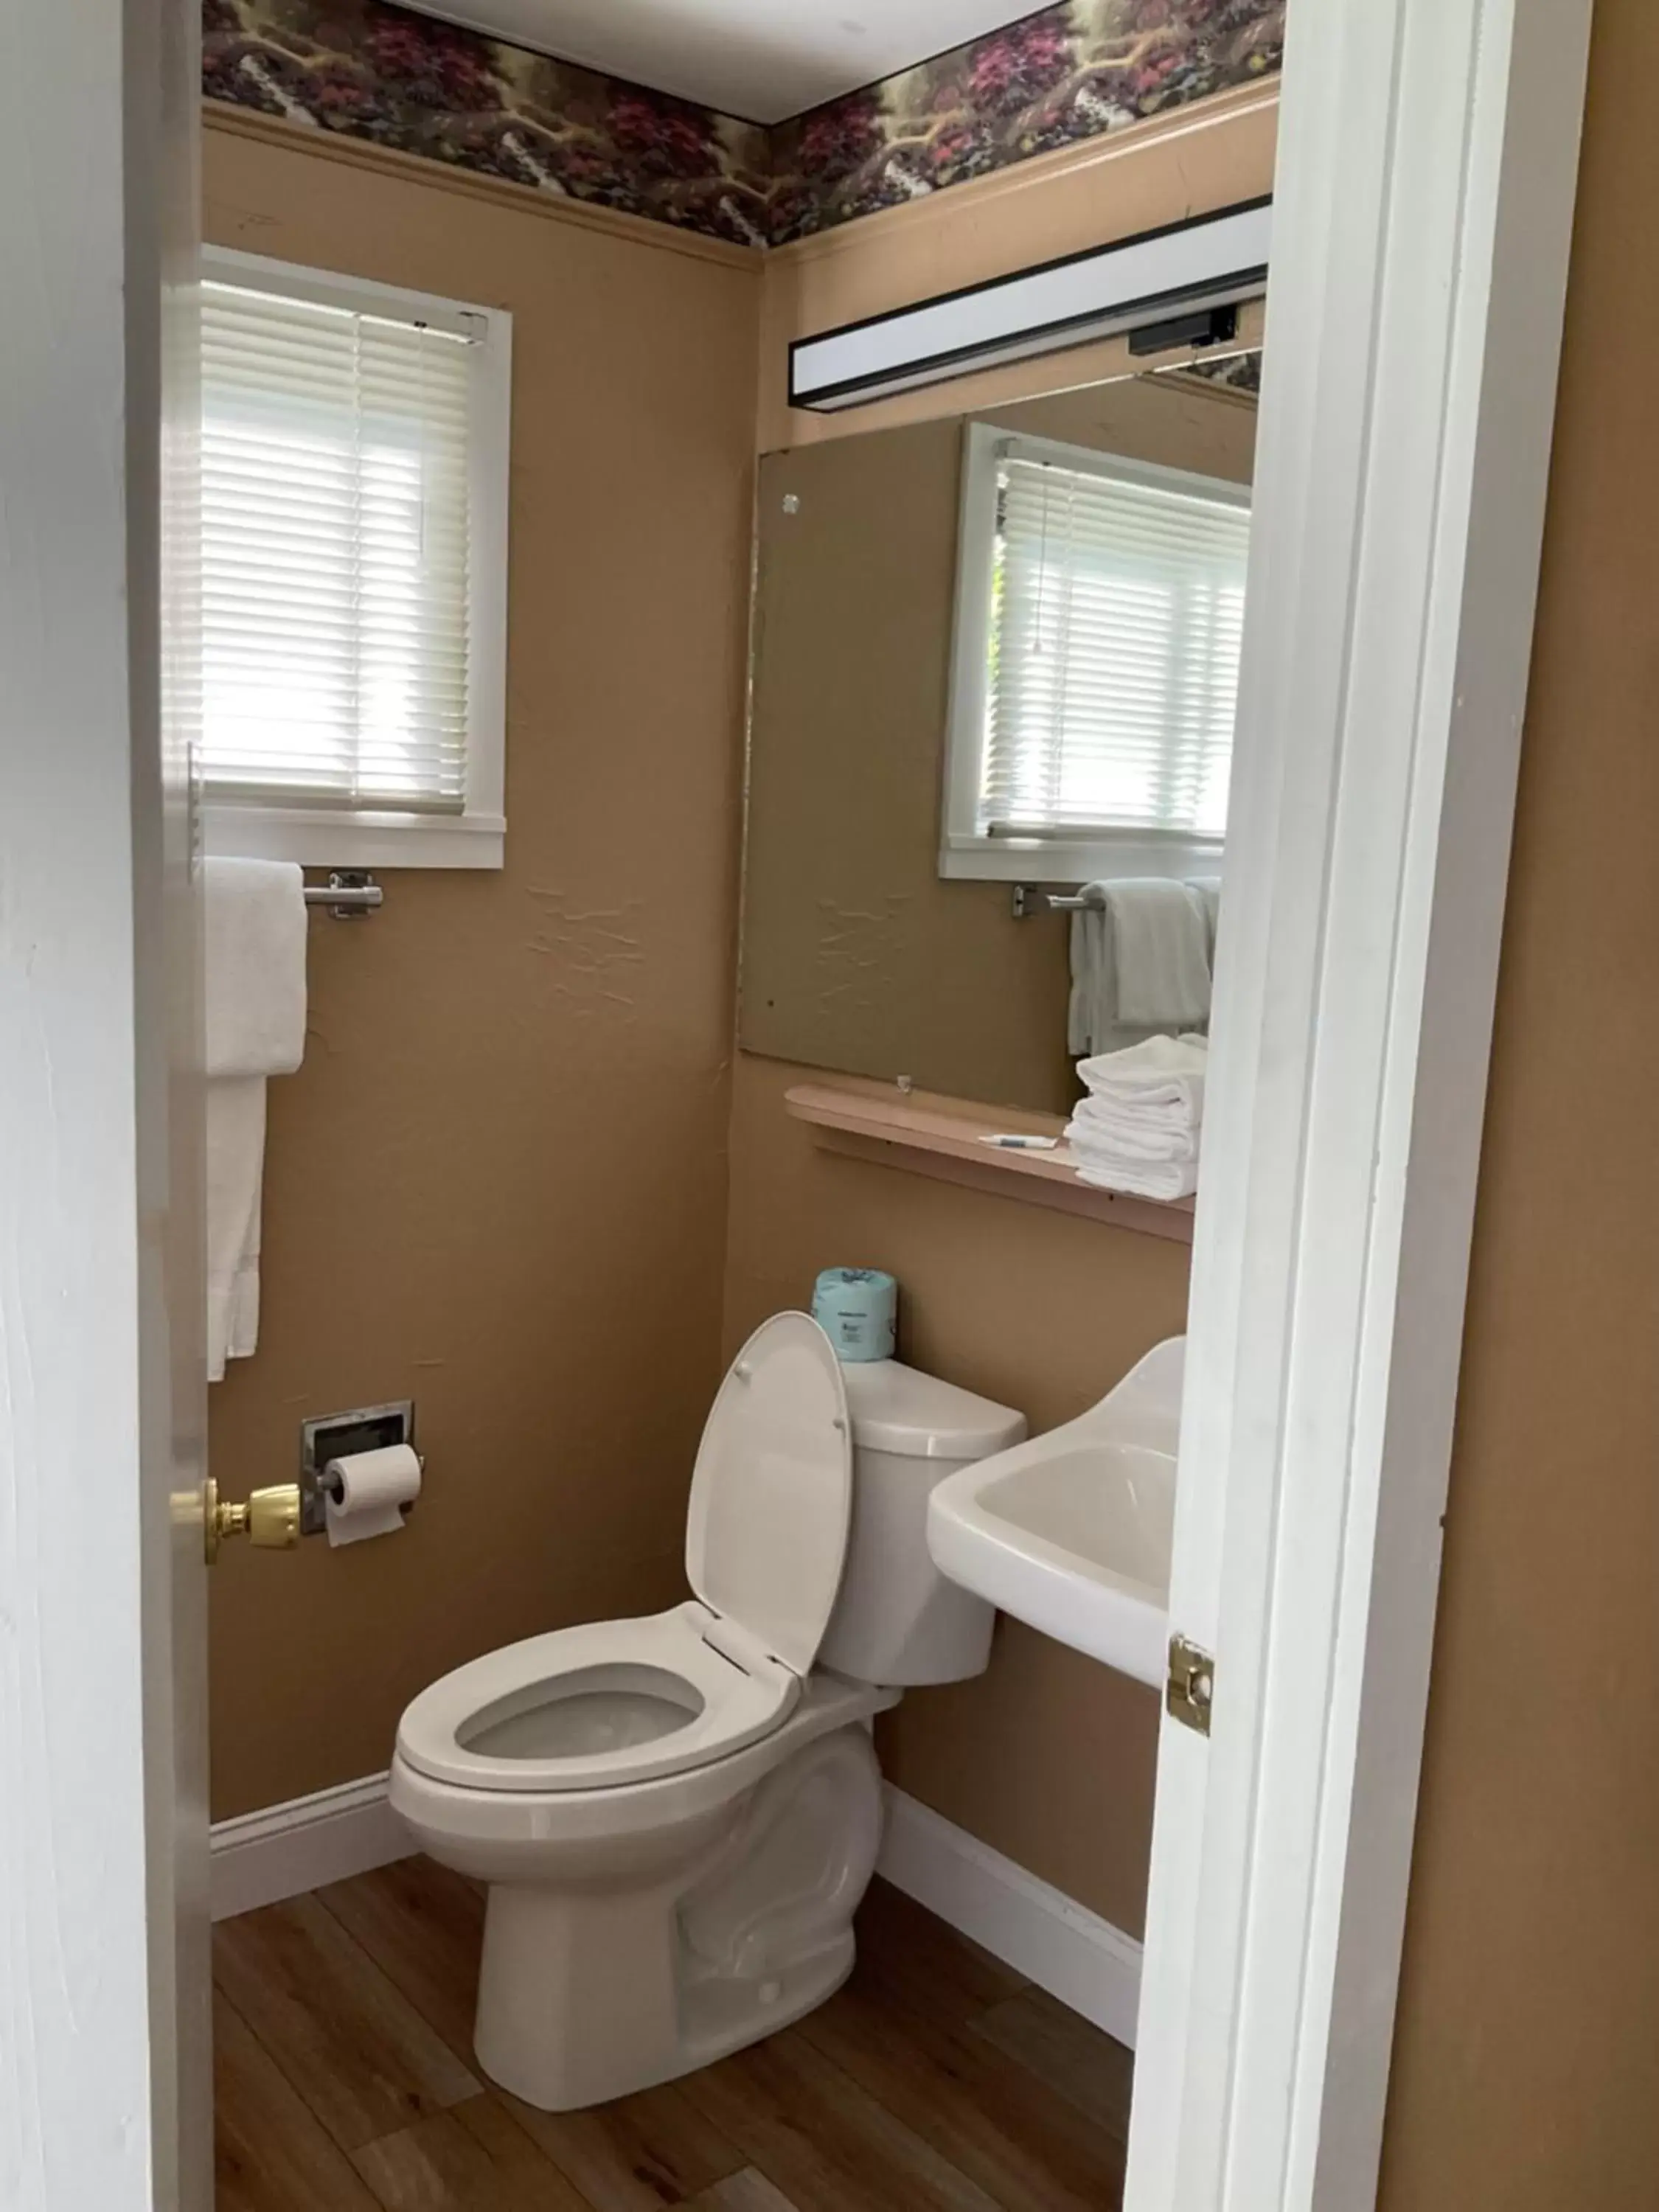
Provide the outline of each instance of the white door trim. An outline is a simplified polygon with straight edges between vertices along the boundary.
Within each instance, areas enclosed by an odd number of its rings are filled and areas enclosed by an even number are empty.
[[[199,10],[188,0],[29,0],[8,12],[8,66],[0,78],[0,283],[6,304],[5,369],[0,389],[0,2203],[10,2212],[211,2212],[206,1801],[193,1786],[204,1761],[204,1595],[199,1504],[203,1321],[192,1205],[173,1178],[197,1164],[179,1113],[198,1078],[191,979],[174,961],[191,937],[187,790],[175,687],[162,685],[163,659],[189,659],[179,604],[179,544],[162,537],[191,472]]]
[[[1590,0],[1313,0],[1292,15],[1285,90],[1247,641],[1191,1319],[1171,1620],[1218,1657],[1212,1739],[1164,1723],[1126,2212],[1333,2212],[1375,2202],[1421,1745],[1519,738],[1526,689],[1582,112]]]

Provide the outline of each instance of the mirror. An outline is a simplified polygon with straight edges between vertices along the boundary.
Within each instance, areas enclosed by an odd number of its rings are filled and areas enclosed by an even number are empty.
[[[1133,375],[962,416],[837,438],[763,458],[760,467],[739,1042],[754,1053],[984,1102],[1063,1114],[1077,1095],[1073,915],[1047,902],[1128,877],[1192,884],[1212,915],[1231,755],[1260,356],[1252,352]]]

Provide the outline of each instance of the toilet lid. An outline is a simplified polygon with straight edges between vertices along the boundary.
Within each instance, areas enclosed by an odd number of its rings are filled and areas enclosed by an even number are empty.
[[[703,1603],[744,1631],[799,1676],[810,1672],[835,1605],[846,1555],[851,1504],[852,1449],[845,1390],[839,1362],[823,1330],[805,1314],[786,1312],[764,1323],[738,1354],[717,1395],[703,1433],[693,1477],[688,1519],[687,1568],[691,1587]]]

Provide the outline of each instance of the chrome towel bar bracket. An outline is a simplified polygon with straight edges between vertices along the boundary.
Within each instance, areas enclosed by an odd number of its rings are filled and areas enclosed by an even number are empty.
[[[383,906],[384,890],[369,874],[357,871],[331,872],[326,886],[305,885],[303,896],[306,906],[325,908],[333,919],[349,920],[364,917]]]
[[[1086,910],[1097,902],[1081,892],[1067,893],[1049,890],[1033,884],[1017,884],[1012,886],[1012,909],[1013,918],[1018,921],[1030,919],[1046,912],[1074,912]]]

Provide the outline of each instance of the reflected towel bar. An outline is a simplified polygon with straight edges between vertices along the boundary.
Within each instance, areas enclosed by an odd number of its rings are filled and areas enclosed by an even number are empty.
[[[384,902],[384,890],[369,875],[355,870],[331,872],[327,885],[306,885],[302,893],[306,906],[325,908],[334,919],[347,920],[362,918],[380,908]]]
[[[1044,912],[1076,912],[1087,910],[1102,903],[1082,892],[1070,893],[1049,891],[1036,884],[1022,883],[1013,885],[1012,909],[1015,920],[1029,919]]]

